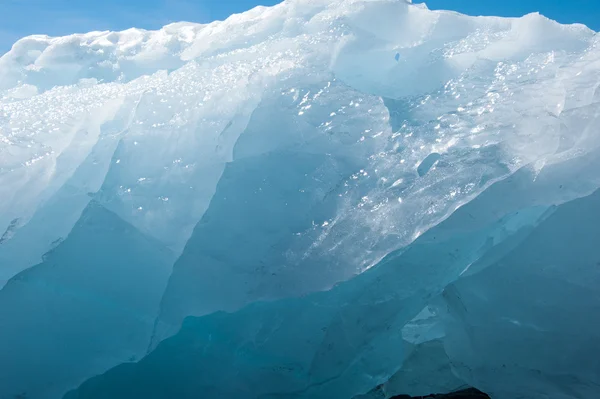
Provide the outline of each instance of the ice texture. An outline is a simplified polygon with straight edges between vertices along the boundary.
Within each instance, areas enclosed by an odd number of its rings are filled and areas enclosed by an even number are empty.
[[[0,62],[0,371],[0,397],[56,398],[71,390],[69,398],[193,397],[220,398],[347,398],[374,393],[421,395],[473,385],[498,397],[596,397],[600,367],[591,357],[597,337],[594,317],[600,255],[594,245],[600,175],[600,52],[597,34],[582,25],[561,25],[535,13],[519,18],[471,17],[396,0],[288,0],[271,8],[262,7],[210,24],[176,23],[157,31],[94,32],[58,38],[32,36],[19,40]]]

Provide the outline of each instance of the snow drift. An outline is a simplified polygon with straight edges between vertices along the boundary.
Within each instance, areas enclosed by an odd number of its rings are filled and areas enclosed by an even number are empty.
[[[288,0],[272,8],[261,7],[208,25],[177,23],[156,31],[95,32],[59,38],[36,36],[21,39],[0,60],[0,348],[0,395],[55,398],[92,378],[67,397],[328,397],[380,394],[380,389],[418,395],[470,384],[504,399],[516,396],[580,398],[597,396],[600,366],[589,356],[595,349],[599,249],[594,246],[600,176],[599,88],[600,53],[597,34],[581,25],[561,25],[534,13],[518,19],[464,16],[398,0]]]

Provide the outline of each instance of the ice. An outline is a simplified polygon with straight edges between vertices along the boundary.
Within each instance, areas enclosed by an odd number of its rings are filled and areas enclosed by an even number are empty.
[[[21,39],[0,60],[0,348],[0,370],[10,370],[0,382],[0,396],[58,397],[98,374],[71,394],[81,397],[187,397],[203,391],[205,397],[350,397],[368,393],[382,383],[395,392],[421,396],[429,390],[453,390],[457,381],[503,395],[495,376],[496,353],[490,353],[490,367],[465,373],[482,358],[467,356],[496,339],[486,326],[476,341],[464,336],[468,325],[502,320],[501,297],[511,291],[508,282],[522,269],[498,263],[514,251],[545,251],[525,240],[554,216],[553,207],[568,207],[600,188],[598,96],[600,59],[597,34],[582,25],[561,25],[535,13],[520,18],[470,17],[397,0],[288,0],[272,8],[260,7],[212,24],[176,23],[157,31],[94,32],[58,38],[34,36]],[[588,290],[575,295],[565,289],[573,325],[585,325],[590,316],[578,311],[595,288],[593,271],[585,269]],[[463,291],[478,312],[468,321],[442,299]],[[489,283],[507,281],[490,288],[498,314],[486,312],[472,288]],[[418,316],[427,307],[437,312],[430,330],[422,331]],[[532,306],[531,313],[511,320],[536,325],[545,308]],[[546,275],[534,272],[521,282],[545,288]],[[514,367],[531,367],[524,356],[505,350]],[[555,356],[538,369],[544,376],[557,372]],[[557,327],[554,344],[567,345],[570,332]],[[516,385],[522,393],[540,381],[523,377]],[[564,257],[576,257],[575,247],[553,245]],[[581,327],[579,342],[595,338]],[[509,332],[515,345],[524,329]],[[576,389],[566,379],[561,390]],[[465,367],[449,366],[450,357]],[[513,367],[504,378],[519,375]],[[525,294],[514,301],[532,301]]]
[[[567,177],[563,166],[545,169],[534,181],[535,171],[528,168],[493,186],[404,249],[391,254],[376,267],[324,293],[300,298],[253,304],[233,314],[220,312],[198,318],[188,318],[176,336],[166,340],[139,363],[123,365],[87,382],[66,398],[194,396],[186,392],[201,392],[207,397],[350,397],[383,384],[393,393],[395,388],[417,395],[441,388],[455,390],[461,384],[475,386],[499,398],[526,397],[593,397],[597,394],[594,320],[589,319],[597,296],[587,290],[596,285],[598,249],[593,249],[597,194],[556,207],[551,195],[587,180],[573,164]],[[577,270],[586,272],[580,276],[568,277],[572,263],[581,248],[586,254]],[[540,267],[528,270],[519,261],[523,249]],[[499,279],[504,267],[515,267]],[[582,230],[573,235],[573,224]],[[528,246],[530,238],[535,236],[535,245]],[[412,371],[410,381],[401,378]],[[545,268],[550,276],[539,275]],[[504,258],[518,260],[513,265]],[[562,230],[548,228],[548,223]],[[440,294],[447,302],[440,304]]]
[[[450,387],[461,378],[452,379],[444,372],[444,365],[431,349],[436,340],[443,340],[447,353],[467,363],[458,375],[468,383],[495,394],[507,390],[526,396],[540,392],[533,380],[531,385],[521,384],[506,388],[504,379],[495,379],[496,369],[490,370],[487,382],[466,372],[472,368],[469,360],[486,364],[488,358],[478,356],[479,346],[465,353],[455,341],[471,346],[473,341],[463,339],[461,326],[470,329],[458,320],[458,334],[447,330],[449,324],[436,325],[438,316],[424,316],[423,308],[429,303],[439,306],[439,297],[451,282],[466,274],[496,268],[489,262],[511,252],[526,238],[556,214],[544,186],[544,177],[534,182],[531,170],[521,170],[513,179],[497,183],[473,201],[461,208],[444,222],[428,231],[406,249],[391,254],[376,267],[329,291],[302,298],[255,304],[233,314],[217,313],[199,318],[188,318],[178,334],[160,344],[157,349],[139,363],[120,366],[88,382],[68,398],[152,396],[159,397],[186,396],[186,392],[202,392],[208,397],[350,397],[384,383],[403,366],[403,360],[414,367],[414,344],[433,359],[422,368],[422,386],[399,385],[415,389]],[[489,346],[490,353],[514,359],[515,363],[504,363],[508,374],[523,376],[518,359],[542,350],[544,355],[536,361],[561,364],[563,352],[546,351],[541,344],[529,350],[518,343],[518,332],[514,337],[514,352],[507,346]],[[554,342],[570,348],[572,360],[586,360],[575,351],[588,349],[566,335]],[[503,331],[493,335],[493,324],[478,335],[476,341],[485,346],[494,337],[502,341]],[[574,328],[573,319],[587,326],[590,312],[570,314],[571,322],[562,328]],[[556,243],[539,238],[542,248],[534,247],[533,257]],[[547,314],[524,314],[518,320],[523,324],[528,317],[554,317],[549,307]],[[578,332],[592,341],[596,330],[579,327]],[[491,315],[485,303],[477,303],[484,321]],[[559,246],[567,259],[576,256],[566,244]],[[526,293],[530,286],[544,281],[526,280],[521,292]],[[573,390],[576,379],[566,378],[562,384]],[[554,183],[562,182],[550,168],[547,173]],[[547,369],[541,368],[535,371],[552,382],[552,374],[543,374]],[[515,295],[509,282],[504,288],[504,295]],[[594,384],[584,382],[589,392],[597,392]],[[504,277],[510,281],[521,276],[516,273]],[[563,206],[578,208],[576,200]],[[545,286],[551,290],[546,295],[558,293],[553,286]],[[533,198],[525,197],[528,192],[540,193]],[[581,367],[590,366],[597,367],[587,360]],[[591,300],[591,296],[580,294],[582,299]],[[553,321],[560,327],[564,319]],[[581,181],[572,175],[569,181]],[[589,235],[588,243],[592,243],[594,235]],[[454,345],[455,353],[445,345]],[[586,274],[587,284],[594,283]],[[545,388],[551,392],[553,382]],[[442,360],[449,361],[445,352]],[[468,353],[473,357],[462,360]]]
[[[60,397],[68,386],[76,384],[95,370],[111,367],[115,361],[139,359],[146,353],[163,291],[173,262],[173,254],[158,243],[148,238],[103,207],[92,201],[86,208],[67,239],[44,256],[43,262],[21,273],[10,281],[0,292],[0,325],[2,340],[0,347],[2,370],[0,384],[3,393],[25,394],[29,397]]]
[[[483,271],[468,277],[447,288],[445,294],[449,308],[448,335],[445,346],[452,363],[460,376],[470,383],[476,381],[477,385],[497,398],[512,398],[525,392],[529,398],[555,398],[594,397],[598,395],[600,362],[595,354],[599,351],[599,323],[595,315],[600,305],[597,289],[600,280],[597,238],[600,224],[600,190],[591,195],[554,208],[546,220],[517,243],[511,252],[503,256],[483,257],[480,262],[495,262]]]

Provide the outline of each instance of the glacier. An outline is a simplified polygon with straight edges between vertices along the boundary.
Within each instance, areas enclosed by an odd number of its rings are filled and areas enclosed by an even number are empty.
[[[395,395],[423,396],[474,387],[495,398],[596,398],[600,393],[598,320],[600,275],[600,114],[600,41],[597,33],[582,25],[561,25],[536,13],[519,18],[473,17],[399,0],[287,0],[277,6],[257,8],[210,24],[174,23],[156,31],[93,32],[56,38],[39,35],[22,38],[0,61],[0,398],[385,398]]]

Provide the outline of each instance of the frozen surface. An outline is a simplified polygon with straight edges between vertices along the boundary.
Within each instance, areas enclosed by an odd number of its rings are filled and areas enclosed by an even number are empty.
[[[154,31],[95,32],[59,38],[36,36],[21,39],[0,60],[0,337],[0,370],[12,370],[0,382],[0,397],[26,394],[33,398],[53,398],[120,363],[145,359],[113,370],[71,394],[88,397],[186,397],[203,390],[207,397],[271,397],[274,393],[302,397],[350,397],[367,393],[380,384],[415,395],[461,382],[496,390],[490,369],[464,374],[478,359],[466,358],[495,337],[485,327],[475,341],[464,336],[466,325],[495,322],[493,313],[466,321],[456,310],[439,311],[429,337],[414,339],[415,316],[458,290],[477,303],[472,287],[494,280],[494,272],[510,276],[529,267],[498,265],[498,259],[515,251],[530,251],[524,237],[542,226],[552,208],[589,195],[600,187],[599,53],[597,34],[581,25],[561,25],[534,13],[518,19],[471,17],[449,12],[437,12],[399,0],[289,0],[275,7],[257,9],[206,25],[179,23]],[[586,290],[568,297],[573,326],[590,320],[579,304],[595,291],[591,268]],[[523,282],[545,288],[544,274],[532,272]],[[509,283],[492,287],[497,302],[511,290]],[[545,307],[533,307],[527,316],[534,325]],[[575,256],[573,248],[554,246],[566,258]],[[595,339],[581,327],[578,342]],[[465,367],[448,366],[450,354]],[[514,353],[514,366],[527,367]],[[567,342],[568,331],[552,340]],[[438,385],[426,376],[439,372]],[[515,343],[524,329],[514,329]],[[405,357],[412,370],[401,369]]]
[[[591,398],[598,395],[595,320],[589,319],[597,300],[584,287],[595,287],[599,276],[596,265],[600,251],[590,249],[595,236],[586,234],[597,222],[594,217],[579,216],[581,232],[557,245],[557,241],[543,239],[558,233],[551,225],[559,221],[563,209],[582,209],[580,199],[554,209],[542,196],[528,199],[537,205],[526,207],[523,198],[527,190],[544,189],[544,182],[532,182],[530,171],[523,170],[512,179],[497,184],[419,238],[405,250],[391,254],[376,267],[329,291],[301,298],[254,304],[232,314],[219,312],[208,316],[186,319],[180,332],[162,343],[139,363],[122,365],[85,383],[66,398],[191,397],[201,391],[206,397],[309,398],[352,397],[382,384],[393,394],[396,388],[418,395],[444,388],[452,390],[463,384],[486,390],[498,398],[547,397],[548,393],[567,398]],[[574,293],[569,288],[559,289],[538,275],[530,276],[521,263],[516,263],[514,273],[504,276],[506,286],[496,275],[486,276],[489,270],[501,270],[502,260],[520,256],[520,252],[538,232],[547,232],[536,239],[529,258],[541,261],[561,250],[551,274],[557,276],[561,260],[576,257],[578,248],[585,247],[588,255],[581,262],[589,270],[574,288],[578,295],[562,297],[563,292]],[[480,275],[492,287],[489,300],[472,279]],[[456,301],[454,282],[469,294],[464,302]],[[596,207],[598,194],[584,198]],[[425,310],[430,305],[439,310],[429,316]],[[576,247],[568,244],[583,237],[588,237]],[[498,197],[499,192],[512,193],[507,199]],[[557,351],[547,350],[550,343]]]
[[[2,341],[0,348],[1,369],[0,384],[3,393],[25,394],[29,397],[60,397],[67,386],[76,384],[93,370],[109,367],[116,361],[139,359],[146,353],[161,297],[173,260],[172,253],[153,240],[146,237],[103,207],[92,201],[83,212],[68,238],[45,256],[43,262],[21,273],[10,281],[0,293],[0,326]]]
[[[447,326],[446,350],[458,375],[500,399],[517,397],[520,392],[526,392],[528,398],[594,398],[600,393],[600,361],[597,355],[600,350],[600,321],[594,316],[600,308],[599,282],[600,250],[597,245],[600,234],[600,190],[592,195],[560,206],[552,210],[548,218],[505,255],[492,254],[482,258],[480,262],[494,262],[491,266],[448,287],[445,294],[449,311]]]

